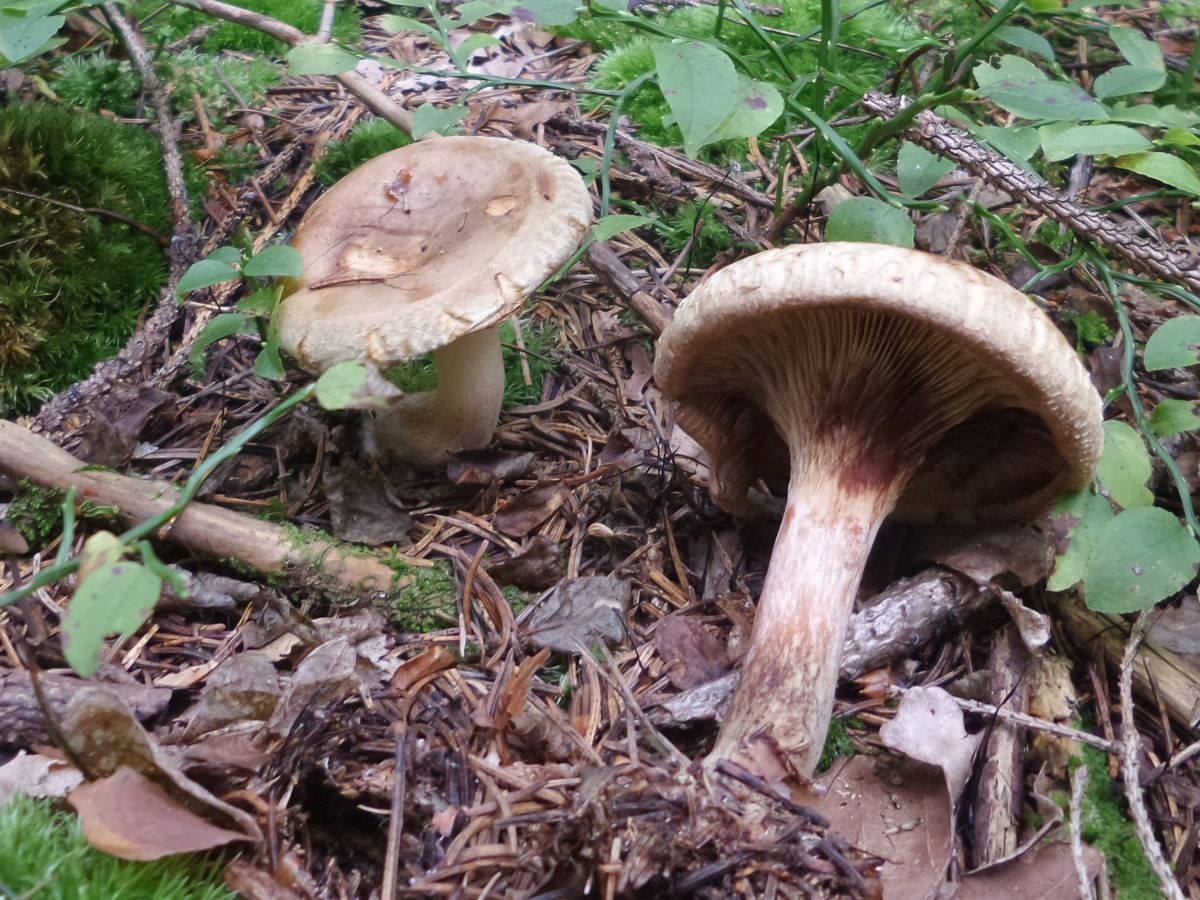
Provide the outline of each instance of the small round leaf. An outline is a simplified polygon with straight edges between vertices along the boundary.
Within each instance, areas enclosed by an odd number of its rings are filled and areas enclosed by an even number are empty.
[[[1142,507],[1121,512],[1105,527],[1096,540],[1084,574],[1086,602],[1092,610],[1111,613],[1133,612],[1147,608],[1176,593],[1195,577],[1200,560],[1200,545],[1171,512],[1157,507]]]

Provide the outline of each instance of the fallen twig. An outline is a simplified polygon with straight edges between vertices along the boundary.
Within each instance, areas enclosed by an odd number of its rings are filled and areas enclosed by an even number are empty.
[[[1182,285],[1192,291],[1200,294],[1200,257],[1188,248],[1168,245],[1141,237],[1107,217],[1076,204],[1011,161],[953,126],[945,119],[927,110],[916,114],[914,126],[907,131],[908,137],[930,150],[955,161],[991,184],[1075,231],[1081,236],[1101,244],[1137,268]],[[903,99],[874,91],[863,97],[862,105],[866,110],[884,118],[895,118],[907,104]]]
[[[1141,735],[1136,726],[1132,692],[1133,670],[1137,663],[1137,651],[1146,627],[1148,610],[1143,610],[1136,620],[1130,632],[1121,663],[1119,678],[1119,694],[1121,713],[1122,737],[1121,767],[1126,797],[1137,832],[1148,860],[1168,900],[1184,900],[1184,896],[1156,837],[1147,812],[1139,777],[1139,757],[1141,750]]]
[[[1081,900],[1093,900],[1092,880],[1088,874],[1082,838],[1083,801],[1088,781],[1088,766],[1080,765],[1075,771],[1072,781],[1072,797],[1069,826],[1073,860],[1077,874]]]

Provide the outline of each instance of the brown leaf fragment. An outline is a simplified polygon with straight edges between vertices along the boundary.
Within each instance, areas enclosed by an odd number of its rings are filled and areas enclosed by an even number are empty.
[[[514,586],[529,591],[545,590],[558,582],[563,576],[560,561],[561,551],[558,543],[544,535],[534,535],[520,553],[508,559],[493,563],[487,566],[488,573],[497,584]]]
[[[56,798],[64,796],[82,782],[82,775],[77,769],[59,759],[37,753],[19,751],[15,757],[0,766],[0,808],[16,795],[40,798]]]
[[[523,477],[528,471],[534,459],[534,453],[513,453],[483,449],[461,451],[450,454],[450,460],[447,467],[447,474],[450,480],[459,485],[475,485],[486,486],[494,482],[504,483]]]
[[[1184,597],[1179,606],[1155,611],[1151,617],[1146,639],[1163,648],[1182,654],[1200,654],[1200,603],[1196,596],[1189,595]]]
[[[965,729],[962,711],[947,692],[940,688],[914,687],[904,693],[895,717],[880,727],[880,737],[888,748],[921,762],[936,766],[944,772],[952,799],[957,800],[970,776],[976,751],[983,735],[969,735]]]
[[[269,719],[280,697],[279,680],[273,663],[264,652],[250,650],[235,654],[220,665],[209,675],[199,701],[193,709],[184,735],[185,739],[193,738],[236,721]]]
[[[281,884],[268,872],[244,860],[235,860],[226,867],[223,878],[227,887],[245,900],[301,900],[308,895]]]
[[[113,774],[77,788],[67,798],[79,815],[85,836],[96,849],[123,859],[137,861],[150,861],[174,854],[203,851],[233,842],[250,840],[246,834],[217,827],[177,803],[161,787],[133,769],[122,765]]]
[[[208,736],[187,746],[184,750],[185,764],[189,771],[198,767],[210,770],[234,770],[256,772],[271,758],[271,752],[259,748],[252,735],[247,733],[232,732]]]
[[[960,886],[955,900],[1076,900],[1079,896],[1079,881],[1069,845],[1062,843],[1048,843],[1012,862],[986,872],[967,875]],[[1084,859],[1088,874],[1094,881],[1101,869],[1102,855],[1089,845],[1084,845]]]
[[[675,614],[667,616],[656,625],[654,639],[656,648],[666,663],[668,676],[675,687],[685,690],[718,678],[728,671],[728,658],[724,644],[693,617]]]
[[[423,653],[401,664],[390,679],[389,688],[394,694],[403,695],[415,685],[433,675],[455,665],[455,657],[443,645],[434,645],[427,648]]]
[[[570,495],[568,488],[559,482],[539,485],[520,494],[494,515],[492,525],[499,531],[511,537],[523,537],[554,515],[564,504]]]
[[[268,730],[279,736],[287,734],[300,716],[306,713],[310,714],[329,704],[338,701],[361,687],[357,669],[357,653],[353,645],[344,638],[339,637],[322,644],[307,655],[297,668],[288,686],[267,723]]]
[[[334,535],[343,540],[375,546],[394,543],[408,543],[407,533],[412,523],[411,517],[392,502],[383,488],[381,475],[352,462],[345,462],[339,465],[326,467],[323,476],[323,487],[330,504],[331,527]]]
[[[625,616],[632,598],[632,587],[628,580],[607,576],[585,576],[563,581],[534,610],[524,625],[524,634],[534,645],[568,653],[577,653],[590,648],[597,639],[612,644],[620,643],[626,635]]]
[[[79,442],[72,453],[89,464],[116,467],[127,461],[133,453],[138,438],[146,423],[154,413],[175,403],[176,395],[144,385],[135,388],[115,387],[95,398],[88,406],[86,422],[74,432]]]
[[[1006,573],[1010,573],[1024,586],[1031,586],[1049,576],[1054,564],[1054,549],[1047,533],[1034,525],[1023,524],[992,527],[988,529],[970,529],[939,526],[919,529],[914,536],[913,556],[931,561],[963,573],[982,585]]]
[[[885,860],[878,872],[885,900],[931,900],[946,882],[946,872],[953,848],[951,806],[943,776],[934,767],[890,758],[856,756],[843,765],[838,763],[817,782],[826,792],[818,797],[799,796],[798,801],[813,807],[830,821],[830,830],[864,851]]]

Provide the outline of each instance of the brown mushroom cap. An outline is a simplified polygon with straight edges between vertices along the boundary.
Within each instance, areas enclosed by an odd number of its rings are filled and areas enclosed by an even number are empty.
[[[348,359],[368,359],[383,367],[400,363],[446,345],[467,333],[492,326],[518,310],[523,300],[579,247],[593,216],[590,196],[580,176],[569,163],[532,144],[489,137],[453,137],[409,145],[373,159],[343,178],[313,204],[298,228],[293,243],[306,260],[304,271],[279,307],[280,344],[305,367],[316,372]]]
[[[964,523],[1022,519],[1044,511],[1059,494],[1088,484],[1102,449],[1100,400],[1075,352],[1054,325],[1024,294],[980,270],[924,253],[878,244],[824,243],[771,250],[733,264],[713,275],[686,299],[658,346],[655,379],[666,396],[680,401],[680,423],[710,452],[714,499],[736,515],[757,511],[747,492],[759,479],[776,488],[787,485],[790,435],[799,444],[844,430],[857,433],[840,464],[852,479],[885,480],[913,465],[894,512],[903,521]]]

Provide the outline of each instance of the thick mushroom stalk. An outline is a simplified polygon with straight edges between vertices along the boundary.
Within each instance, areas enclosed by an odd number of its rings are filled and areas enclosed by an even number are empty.
[[[451,452],[486,447],[499,421],[505,389],[505,376],[498,328],[492,327],[468,334],[432,353],[439,386],[433,391],[410,394],[400,399],[394,408],[377,414],[375,426],[376,446],[383,455],[429,466],[443,464]]]
[[[1018,521],[1043,512],[1060,493],[1086,485],[1099,458],[1102,435],[1099,398],[1071,347],[1045,315],[1020,292],[979,271],[916,252],[878,245],[826,244],[783,248],[758,254],[714,274],[690,295],[660,339],[654,375],[665,396],[679,401],[678,423],[709,451],[712,498],[735,515],[754,515],[763,493],[787,494],[783,518],[760,597],[750,648],[709,763],[732,757],[767,776],[812,776],[827,733],[846,626],[876,531],[887,516],[914,522]]]

